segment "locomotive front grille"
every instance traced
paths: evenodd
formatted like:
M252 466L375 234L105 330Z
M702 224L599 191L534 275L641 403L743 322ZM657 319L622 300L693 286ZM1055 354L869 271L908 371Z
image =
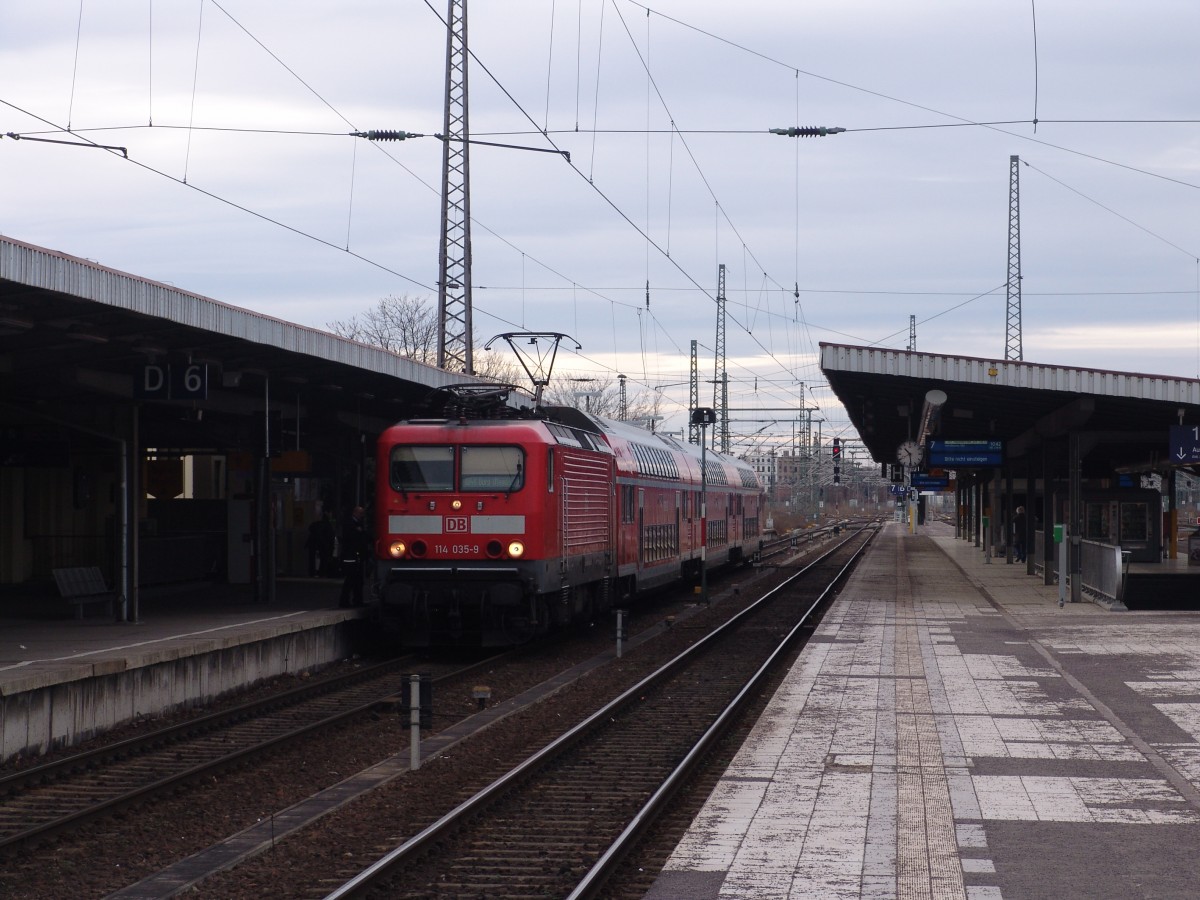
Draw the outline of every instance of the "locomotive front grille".
M484 575L505 575L514 576L520 573L516 566L480 566L446 565L444 566L414 566L392 567L388 570L392 575L426 575L449 576L479 574Z

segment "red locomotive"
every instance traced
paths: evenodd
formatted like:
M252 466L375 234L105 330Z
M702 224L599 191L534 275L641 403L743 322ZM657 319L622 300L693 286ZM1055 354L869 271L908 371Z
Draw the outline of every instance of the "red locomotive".
M547 408L535 418L471 418L465 415L403 421L379 437L375 518L377 580L380 618L407 646L452 645L500 646L518 643L569 622L588 621L623 598L670 583L699 577L701 562L701 448L569 408ZM707 567L747 561L761 551L763 494L756 474L745 462L707 452Z

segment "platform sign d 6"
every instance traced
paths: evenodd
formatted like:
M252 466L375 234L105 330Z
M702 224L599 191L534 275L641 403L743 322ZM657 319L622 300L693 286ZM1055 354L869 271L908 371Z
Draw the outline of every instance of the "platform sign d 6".
M1185 464L1200 463L1200 426L1169 426L1169 460L1174 464Z

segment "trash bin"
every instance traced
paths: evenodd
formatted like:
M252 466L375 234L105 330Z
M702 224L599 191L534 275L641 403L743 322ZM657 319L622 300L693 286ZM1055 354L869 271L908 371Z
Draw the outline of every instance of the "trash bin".
M1188 537L1187 545L1188 553L1188 566L1200 566L1200 529L1198 529Z

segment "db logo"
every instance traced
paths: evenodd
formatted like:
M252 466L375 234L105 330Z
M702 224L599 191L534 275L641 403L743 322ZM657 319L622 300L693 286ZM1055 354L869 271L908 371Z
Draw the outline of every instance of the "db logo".
M444 533L468 533L468 519L464 516L449 516L444 518Z

